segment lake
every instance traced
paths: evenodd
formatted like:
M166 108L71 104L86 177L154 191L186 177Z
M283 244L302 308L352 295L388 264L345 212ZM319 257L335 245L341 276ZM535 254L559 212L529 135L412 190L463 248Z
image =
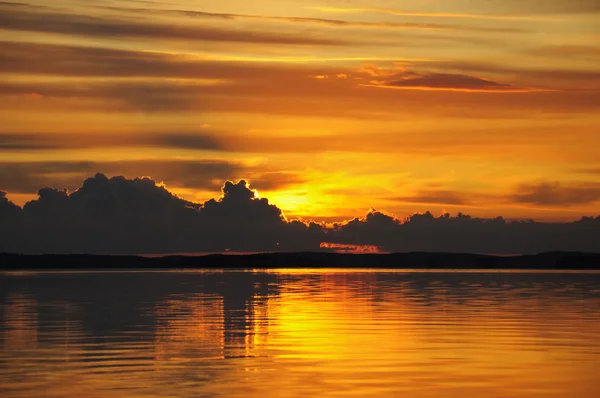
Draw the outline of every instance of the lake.
M600 397L600 274L575 272L503 272L351 270L304 270L254 271L174 271L0 272L0 397L311 397L315 396L396 397Z

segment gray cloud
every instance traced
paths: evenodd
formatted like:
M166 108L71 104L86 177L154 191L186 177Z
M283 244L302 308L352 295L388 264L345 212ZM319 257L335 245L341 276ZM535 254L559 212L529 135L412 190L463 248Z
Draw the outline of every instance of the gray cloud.
M400 80L389 80L382 84L392 87L415 88L450 89L479 90L514 90L515 88L509 85L473 76L457 74L452 74L432 73L434 74L422 75L415 77L411 74L408 78Z
M109 19L105 18L54 12L33 11L29 10L23 11L14 7L5 7L0 16L0 28L11 30L94 37L109 38L138 38L151 40L162 39L194 40L201 41L251 43L297 45L343 45L343 41L334 39L292 35L286 33L233 30L193 25L150 23L129 20Z
M203 79L270 80L276 77L283 78L301 75L305 76L316 73L312 68L300 65L291 67L287 66L240 62L226 62L215 60L181 58L176 55L165 53L113 49L105 48L3 41L0 44L3 61L0 65L0 72L11 73L87 77L141 77L193 79ZM4 82L4 91L19 90L19 84ZM54 86L54 91L59 95L61 87L67 94L71 90L75 90L79 87ZM171 81L171 86L181 87ZM133 82L121 82L125 85Z
M546 79L552 81L562 81L566 82L577 81L583 81L592 82L600 80L600 71L588 69L555 69L551 67L547 68L532 68L498 64L462 61L460 62L454 61L432 61L423 66L434 67L447 71L459 71L462 73L476 73L497 74L515 76L519 78L536 79ZM591 87L596 89L599 87Z
M541 182L522 184L518 187L518 192L511 196L511 199L519 203L525 203L546 206L569 206L592 203L600 201L600 183L595 182L589 183L575 183L565 184L558 182Z
M417 192L417 194L410 196L392 197L391 200L403 202L414 203L436 204L457 205L471 204L470 196L464 192L436 189L434 190L425 190Z
M150 133L134 135L110 134L80 134L63 133L59 134L41 133L0 133L0 150L46 150L96 148L111 147L159 147L180 148L204 150L221 150L225 149L214 136L204 133Z

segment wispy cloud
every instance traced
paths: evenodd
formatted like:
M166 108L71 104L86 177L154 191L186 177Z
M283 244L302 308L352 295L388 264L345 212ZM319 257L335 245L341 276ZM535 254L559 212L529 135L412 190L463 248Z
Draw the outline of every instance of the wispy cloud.
M519 185L518 192L511 196L511 199L519 203L524 203L543 206L562 206L560 207L579 205L600 202L600 183L596 182L574 182L566 184L556 181L552 182L548 181L543 181L535 183L527 183Z
M308 8L327 13L379 13L397 16L412 17L447 18L460 19L473 19L496 20L537 21L555 21L560 19L551 17L541 16L513 15L487 14L454 13L438 12L414 11L408 11L395 9L377 8L365 8L343 7L327 7L319 6Z
M311 37L307 35L297 35L281 32L244 31L237 29L228 29L188 24L171 24L155 22L112 19L94 16L52 12L21 10L10 7L4 7L0 16L0 28L9 30L85 36L90 37L113 38L125 37L151 40L156 39L172 39L198 41L296 45L337 45L348 44L345 40L334 39L325 37Z
M537 90L526 88L522 88L474 76L459 74L438 73L422 74L408 71L404 71L392 76L388 76L386 80L373 80L368 84L364 84L364 86L397 89L432 91L443 91L495 93L507 93L530 92Z
M282 22L323 25L333 27L388 29L413 30L446 30L491 32L506 33L524 33L524 29L508 28L480 27L474 26L450 24L438 24L406 22L396 22L386 21L382 22L350 21L337 19L283 16L254 15L248 14L221 13L190 10L168 9L135 8L127 7L97 6L98 8L131 14L132 13L145 13L155 15L162 15L169 14L195 18L205 18L227 20L246 20L263 21Z

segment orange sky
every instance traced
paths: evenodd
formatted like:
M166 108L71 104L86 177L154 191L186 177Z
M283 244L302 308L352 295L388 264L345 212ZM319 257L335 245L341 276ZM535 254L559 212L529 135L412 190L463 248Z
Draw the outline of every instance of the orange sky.
M219 195L223 181L244 178L292 218L339 220L365 214L371 206L402 217L418 211L467 213L475 216L567 220L600 213L600 153L597 141L600 130L600 2L593 0L445 0L317 0L239 1L164 0L148 1L19 0L0 4L0 121L0 186L15 203L22 204L44 185L76 189L85 178L98 172L129 177L148 175L186 199L200 202Z

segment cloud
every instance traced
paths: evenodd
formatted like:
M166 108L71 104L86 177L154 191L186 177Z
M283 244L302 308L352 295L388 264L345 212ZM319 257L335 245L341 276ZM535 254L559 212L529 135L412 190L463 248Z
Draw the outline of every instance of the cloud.
M246 62L243 58L239 60L201 55L185 55L154 51L144 51L126 50L98 47L3 41L0 44L3 61L0 65L0 72L9 73L77 77L127 78L99 87L117 88L116 82L124 88L120 91L135 90L140 78L165 78L180 79L154 83L163 85L163 91L169 87L180 90L184 88L189 89L201 87L205 89L213 85L223 84L232 81L261 80L267 83L277 78L306 77L315 72L314 66L297 64L285 66L256 62ZM97 87L98 82L90 81L81 87L67 87L57 84L48 84L55 95L60 95L61 91L67 94L76 91L84 95L87 87ZM3 91L8 94L20 94L23 86L14 82L3 82ZM146 85L148 93L152 87Z
M0 72L21 74L57 76L57 79L42 81L16 81L0 83L0 92L9 105L14 103L37 110L119 112L141 111L152 112L242 112L346 117L355 119L392 117L401 106L406 112L440 116L478 117L510 117L544 113L593 112L600 106L599 91L541 91L516 83L514 87L495 87L491 89L432 89L428 90L386 86L384 82L406 80L408 71L398 78L379 76L376 80L366 72L353 71L331 65L318 68L311 63L289 65L236 61L218 61L195 56L187 57L157 52L130 51L101 48L7 42L0 42L4 59L0 64ZM472 76L503 74L515 76L530 72L485 64L431 62L427 65L415 64L414 67L441 70L440 74L454 74ZM590 87L591 71L554 71L561 78L551 81L550 89L557 85ZM342 73L352 76L347 79L316 80L308 77L321 74L334 76ZM462 67L485 70L460 73L452 72ZM532 74L531 79L550 79L541 72ZM31 98L30 93L40 93L44 98ZM432 74L418 71L411 72L419 76ZM322 99L328 99L328 107L322 106ZM485 79L507 85L503 80ZM449 100L456 106L447 107ZM373 79L378 84L366 84ZM507 95L487 95L501 92ZM387 89L373 90L373 86ZM460 95L467 90L469 95ZM78 80L75 85L70 79Z
M593 203L600 201L600 183L595 182L589 183L575 183L565 184L558 182L540 182L536 183L521 184L518 188L518 192L511 196L511 199L518 203L534 204L544 206L561 206L561 207Z
M191 25L143 22L139 19L133 20L110 19L92 16L53 12L33 11L29 10L25 11L11 7L4 7L0 16L0 26L6 30L38 32L43 33L83 36L95 38L136 38L150 40L156 40L161 39L218 42L232 42L253 44L257 43L261 44L329 46L346 44L343 40L295 35L279 32L269 32L234 30L230 30L214 27Z
M597 251L600 246L600 218L586 218L570 223L542 223L531 221L510 222L500 218L490 220L474 218L459 213L455 218L447 214L435 218L430 212L415 214L404 220L373 210L364 216L326 228L322 225L286 219L281 209L256 193L244 179L237 182L228 181L223 185L220 198L196 204L179 198L148 177L129 179L121 176L109 178L102 174L85 180L81 187L71 192L64 189L43 188L38 191L38 198L29 202L21 209L7 200L5 193L0 193L0 251L38 253L138 253L222 252L228 250L241 252L318 250L324 248L348 245L377 248L383 251L436 251L490 253L531 253L553 250Z
M507 221L500 217L493 219L483 219L475 218L459 213L455 218L447 214L437 217L428 212L415 214L404 220L399 220L392 217L372 210L363 218L358 218L350 222L338 225L324 236L327 242L335 244L373 245L386 252L423 251L511 254L534 253L557 250L598 252L600 245L600 218L584 218L579 221L570 223L543 223L531 221Z
M569 171L576 174L585 174L600 175L600 167L591 167L589 168L583 168L573 169Z
M242 164L231 162L213 160L203 161L137 160L133 161L121 161L105 162L83 161L13 162L0 162L0 186L14 193L35 193L40 186L53 186L73 190L77 188L83 178L99 170L109 174L122 173L127 176L152 175L160 181L172 187L180 187L209 190L219 186L213 179L223 180L234 177L237 173L242 174L244 169Z
M514 80L515 76L520 80L525 79L550 83L554 89L558 86L562 89L575 89L598 90L600 86L594 86L594 83L600 80L600 72L596 69L556 69L551 65L546 68L537 68L498 64L493 63L462 61L434 61L426 63L428 68L438 68L445 71L457 71L463 74L480 73L511 76ZM577 86L577 82L583 84L581 87ZM562 86L557 83L564 83Z
M169 9L160 9L125 7L101 6L99 8L112 11L123 12L129 14L135 13L136 14L142 13L154 15L163 15L167 14L197 18L204 18L236 21L237 20L280 22L323 25L332 27L369 28L377 29L426 30L450 30L469 31L512 32L523 32L522 30L505 28L487 28L471 26L446 24L415 23L411 22L378 22L350 21L337 19L281 16L254 15L246 14L221 13L197 11L193 10Z
M402 89L419 90L429 90L469 92L527 92L527 89L520 88L475 76L460 74L438 73L421 74L410 71L403 71L383 80L373 80L368 86Z
M16 205L7 199L7 192L0 191L0 213L1 219L10 219L16 216L21 212L21 208Z
M454 12L443 12L387 8L365 7L342 7L320 6L308 8L327 13L377 13L395 16L452 19L473 19L507 21L536 21L557 22L568 20L570 14L587 14L600 12L600 2L596 0L504 0L500 3L496 0L480 0L469 4L468 11L462 11L459 5L453 7Z
M268 171L257 166L250 166L241 162L221 160L179 160L159 159L156 160L106 161L49 161L27 162L0 162L0 187L14 193L35 193L42 186L48 186L73 190L77 188L85 177L98 171L108 174L120 174L131 178L142 175L149 175L171 188L181 188L197 190L213 190L220 187L222 181L247 176L254 184L259 189L271 190L304 184L305 180L300 173L281 171Z
M0 251L17 251L55 253L61 252L112 253L165 253L178 252L269 251L281 249L296 250L319 249L321 227L295 222L287 222L281 210L263 198L259 198L244 180L234 183L229 181L224 184L221 197L201 204L192 203L176 196L150 178L127 179L121 176L110 178L98 173L95 177L87 179L80 188L72 192L63 189L43 188L38 191L38 198L26 203L22 211L23 222L4 225L6 218L2 217L2 231L13 228L5 234L15 237L0 243ZM0 198L0 211L3 216L9 211L7 203L15 207L6 200L4 193Z
M491 20L524 21L547 20L552 20L552 18L536 16L512 14L497 14L449 12L412 11L386 8L331 7L320 7L309 7L312 9L329 13L378 13L396 16L409 17L447 18L456 19L476 19Z
M417 192L415 195L409 196L393 197L392 200L397 201L411 203L419 203L449 205L464 205L472 203L470 202L467 193L447 190L425 190Z
M536 55L546 56L553 57L565 57L594 58L600 57L600 47L593 46L573 45L556 45L552 46L548 46L528 51L528 53L532 53Z
M600 1L596 0L571 0L567 1L561 0L503 0L501 4L505 9L523 14L537 14L542 16L550 14L561 14L580 13L584 14L600 12ZM490 8L497 7L499 3L495 0L480 0L477 5L483 8Z
M58 134L42 133L0 133L0 150L47 150L70 149L124 147L158 147L181 148L205 150L219 150L224 149L217 139L209 134L201 133L153 133L134 135L100 134L62 133Z

